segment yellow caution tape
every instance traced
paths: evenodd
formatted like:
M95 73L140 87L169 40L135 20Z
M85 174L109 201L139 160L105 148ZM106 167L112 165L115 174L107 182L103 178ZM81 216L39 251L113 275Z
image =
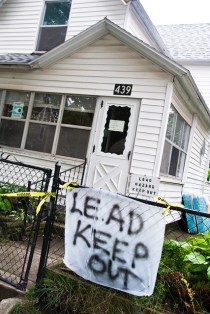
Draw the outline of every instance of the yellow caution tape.
M43 199L41 200L36 209L36 211L37 215L40 211L42 206L46 201L49 196L55 197L55 194L53 193L49 193L51 192L47 193Z
M48 198L49 196L56 197L55 193L51 192L17 192L15 193L10 193L0 194L0 197L43 197L43 198L38 205L36 209L36 213L38 214L40 212L41 208ZM68 188L71 192L75 186L76 187L79 185L75 182L67 182L69 183L65 183L61 188Z
M55 193L51 192L18 192L16 193L10 193L0 194L0 197L43 197L43 198L38 205L36 209L36 213L38 214L40 212L41 208L46 201L49 196L56 197ZM182 208L185 206L178 204L170 204L164 199L160 197L155 197L155 201L167 205L166 209L162 212L162 215L164 215L169 212L171 207L177 207ZM71 192L74 188L80 186L75 182L67 182L60 187L63 188L68 188Z
M74 187L78 187L78 184L75 182L68 182L66 183L60 187L62 188L66 188L70 190L71 191L72 191Z
M43 197L43 198L38 205L36 209L36 210L37 215L40 211L42 206L46 201L49 196L55 197L55 193L49 192L18 192L16 193L10 193L0 194L0 197Z
M159 202L160 203L165 204L167 205L166 209L162 212L162 215L164 215L168 213L171 209L171 207L185 208L184 207L184 206L180 204L176 204L172 203L170 204L164 199L160 197L155 197L155 201Z
M50 193L52 194L51 192L47 193L48 192L18 192L16 193L12 193L0 194L0 197L39 197L46 196L46 194L50 195Z

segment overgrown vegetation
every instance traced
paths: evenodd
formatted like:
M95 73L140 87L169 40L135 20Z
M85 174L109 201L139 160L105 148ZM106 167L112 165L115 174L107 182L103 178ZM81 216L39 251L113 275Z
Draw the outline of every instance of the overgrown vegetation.
M16 212L17 218L20 217L20 220L22 217L23 205L17 198L13 198L3 197L0 196L0 214L7 215L14 217ZM16 186L18 185L8 183L0 182L0 195L3 194L15 193L20 192L26 192L27 190L25 186ZM19 217L18 215L19 213Z
M184 241L165 240L155 288L153 295L149 297L137 297L91 283L84 280L72 273L62 265L58 265L53 269L47 271L43 286L38 289L32 289L28 295L29 301L24 307L19 306L13 314L66 313L73 314L85 314L89 313L94 314L136 314L147 313L208 314L210 313L210 280L209 276L210 252L210 234L197 234L189 237Z
M13 240L21 240L24 228L24 224L33 220L33 214L28 211L32 204L26 202L26 199L22 198L14 197L0 196L0 235L4 237L8 237L7 236ZM0 182L0 195L5 194L13 193L26 192L27 188L24 186L20 186L13 184L2 182Z

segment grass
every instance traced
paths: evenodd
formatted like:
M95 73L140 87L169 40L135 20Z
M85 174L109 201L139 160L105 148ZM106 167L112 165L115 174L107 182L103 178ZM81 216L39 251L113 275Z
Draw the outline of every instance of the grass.
M192 275L190 271L189 264L185 262L182 248L169 241L165 241L164 247L158 273L154 292L152 296L148 297L138 297L91 283L81 278L73 273L62 264L57 265L46 271L46 275L42 286L38 288L34 288L27 293L27 301L24 306L18 306L12 314L53 314L61 313L72 314L146 314L152 313L203 314L210 314L210 286L209 281L196 280L195 282L191 281Z

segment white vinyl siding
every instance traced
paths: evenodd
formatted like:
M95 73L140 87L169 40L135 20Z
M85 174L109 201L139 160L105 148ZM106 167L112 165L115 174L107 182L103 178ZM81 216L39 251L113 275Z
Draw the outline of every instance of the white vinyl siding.
M126 10L126 6L119 0L73 0L70 15L69 25L67 33L67 39L68 39L76 35L106 17L112 21L116 24L123 28L124 26Z
M186 67L189 69L200 91L209 108L210 108L210 66L208 65L198 66L187 65Z
M159 196L163 197L164 198L169 202L174 203L181 203L182 199L182 195L184 183L179 179L168 177L160 176L160 181ZM187 109L188 105L183 101L179 93L175 90L174 89L171 102L177 111L187 123L191 126L193 117L192 113Z
M204 186L207 178L207 174L208 152L209 149L208 144L208 134L204 127L203 127L201 122L198 118L197 125L195 131L190 158L188 171L187 178L185 183L184 192L196 193L200 194L203 192ZM201 154L201 150L203 146L204 142L205 140L205 150L204 155Z
M44 70L35 70L30 73L12 72L2 72L0 79L0 89L23 90L45 92L53 92L58 93L103 96L108 96L113 97L113 91L115 83L129 84L133 84L132 98L142 99L141 111L132 164L132 172L152 175L155 162L164 106L166 94L167 83L172 80L172 77L131 49L123 44L112 36L108 35L102 39L76 53L68 58L61 60L49 68Z
M207 175L208 149L209 149L208 144L208 130L203 126L201 120L197 119L192 145L190 150L189 163L186 165L187 169L186 177L183 183L179 180L161 177L161 181L160 185L159 194L160 196L165 198L167 201L175 203L181 203L181 199L182 193L190 193L201 194L204 192L204 188ZM174 92L172 102L179 114L185 119L188 124L192 126L193 116L187 108L187 104L181 101L180 95L176 92ZM205 145L206 143L205 152L201 159L200 153L205 139ZM208 185L207 185L206 192L208 191Z
M131 165L131 173L137 173L152 176L153 174L157 152L158 145L160 132L162 123L162 117L164 109L164 100L165 96L161 99L151 99L147 96L148 99L143 99L141 104L140 113L137 130L132 162ZM166 92L166 85L165 90Z
M165 181L167 182L162 181L160 184L159 190L159 194L158 195L166 200L170 203L174 203L177 204L181 203L182 199L182 196L183 184L178 184L172 183Z
M30 53L34 52L36 48L40 23L44 6L44 0L7 0L0 10L0 54L13 53ZM70 18L68 26L66 40L76 35L106 17L118 25L124 27L125 20L126 6L119 0L73 0L70 14Z
M28 0L7 0L1 8L0 13L0 53L30 53L34 51L36 43L38 29L42 10L42 6L43 0L30 1Z
M109 35L103 39L99 40L94 44L82 50L70 57L62 60L45 70L35 70L30 73L10 72L2 72L0 79L0 88L49 92L94 95L113 96L113 91L115 83L122 84L133 84L132 98L150 98L164 100L165 96L167 80L171 77L156 66Z

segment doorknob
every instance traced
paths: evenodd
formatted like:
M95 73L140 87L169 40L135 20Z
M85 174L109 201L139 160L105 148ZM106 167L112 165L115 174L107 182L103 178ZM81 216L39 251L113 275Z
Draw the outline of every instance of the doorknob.
M129 151L128 154L127 158L128 156L128 161L130 159L131 151Z

